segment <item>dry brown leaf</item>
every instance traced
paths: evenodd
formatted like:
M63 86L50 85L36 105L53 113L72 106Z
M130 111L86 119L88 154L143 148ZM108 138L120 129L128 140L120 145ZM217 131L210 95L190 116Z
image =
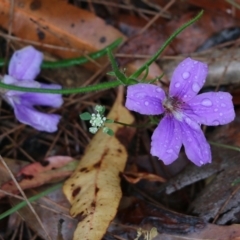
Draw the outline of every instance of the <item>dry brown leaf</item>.
M80 50L80 52L65 51L57 49L49 49L52 53L65 58L70 58L78 55L83 51L90 52L102 49L120 37L124 38L123 34L110 25L107 25L105 21L97 17L93 14L89 12L73 6L64 1L54 0L14 0L14 9L12 25L12 32L17 36L25 40L29 40L39 42L43 44L51 44L55 46L60 46L68 48L75 48ZM0 25L8 30L9 24L9 12L11 8L11 1L7 0L1 0L0 5L1 12Z
M129 182L134 184L139 182L141 180L145 180L155 182L165 182L166 180L162 177L155 174L153 174L145 172L124 172L123 175L124 178Z
M77 225L77 220L71 217L68 212L70 205L65 197L62 192L61 188L36 201L36 204L32 203L33 207L40 219L45 229L45 232L40 225L38 221L36 221L36 217L28 206L22 208L17 212L26 223L29 228L38 235L42 239L49 239L46 234L47 231L52 240L72 240L73 236L73 232ZM49 186L44 186L39 188L27 190L26 193L27 197L33 196L49 188ZM14 198L9 198L12 205L18 204L21 200ZM3 239L8 239L7 237Z
M11 26L13 34L22 39L28 41L34 41L41 44L37 47L43 48L48 44L59 47L59 48L48 47L47 51L59 57L66 58L70 58L77 57L81 55L100 50L119 38L126 39L126 36L103 20L92 13L69 4L65 1L53 0L15 0L12 22ZM0 7L1 11L0 26L3 28L8 29L9 28L11 1L7 0L0 0ZM153 79L160 70L155 70L160 68L154 62L149 70L149 79ZM131 71L136 71L138 68L138 63L131 65ZM105 63L107 58L103 58L101 62L98 58L98 62ZM91 64L91 67L96 67L96 65ZM67 51L66 52L66 48L71 50ZM73 48L77 51L72 51Z
M154 240L239 240L240 238L240 225L220 226L212 224L207 224L206 227L185 235L179 234L178 235L172 234L163 233L159 235L152 239Z
M17 174L20 170L28 164L27 162L22 161L8 158L4 157L4 160L5 162L11 170L13 174ZM4 165L0 161L0 177L1 175L0 181L0 185L1 185L6 182L10 180L11 178L10 174L9 173L6 169Z
M116 136L122 135L124 127L116 124L111 124L110 127L116 135L112 137L107 135L100 131L95 135L87 149L77 168L69 180L68 179L64 185L63 190L72 207L70 212L73 217L77 217L80 222L74 234L74 240L97 240L102 238L109 224L115 215L122 195L120 184L120 179L119 174L124 170L127 158L127 152L125 148ZM122 91L118 95L113 107L107 118L130 124L135 120L126 108L122 106L123 95ZM125 137L128 138L127 133L125 133Z

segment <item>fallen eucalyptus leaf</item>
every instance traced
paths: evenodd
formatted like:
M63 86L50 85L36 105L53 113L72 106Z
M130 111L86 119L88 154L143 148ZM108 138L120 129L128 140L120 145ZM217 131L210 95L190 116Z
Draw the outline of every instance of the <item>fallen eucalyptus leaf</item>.
M115 135L112 137L107 135L100 131L96 134L92 140L74 173L72 175L65 183L63 189L64 193L72 206L70 211L71 215L79 220L79 224L74 234L74 240L101 240L109 224L115 215L122 195L120 184L120 178L119 174L124 170L127 158L127 152L121 140L122 136L129 137L128 128L115 124L106 124L114 131ZM134 119L133 117L126 108L122 106L123 94L122 87L119 93L112 109L107 117L116 121L123 122L129 124L133 123Z

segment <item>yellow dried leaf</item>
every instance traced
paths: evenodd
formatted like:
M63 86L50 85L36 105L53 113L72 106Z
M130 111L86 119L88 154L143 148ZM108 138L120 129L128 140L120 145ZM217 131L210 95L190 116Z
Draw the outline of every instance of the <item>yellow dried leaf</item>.
M97 240L102 238L109 224L116 214L120 199L122 195L120 185L120 180L119 173L124 170L127 158L127 152L124 146L117 138L118 133L121 133L125 127L115 124L108 125L114 131L115 135L111 137L105 134L100 131L96 134L87 148L85 153L73 175L65 183L63 189L64 193L69 201L72 205L70 212L71 215L78 218L79 222L78 226L74 234L74 240ZM135 120L126 108L122 106L123 91L118 96L112 109L107 118L130 124Z

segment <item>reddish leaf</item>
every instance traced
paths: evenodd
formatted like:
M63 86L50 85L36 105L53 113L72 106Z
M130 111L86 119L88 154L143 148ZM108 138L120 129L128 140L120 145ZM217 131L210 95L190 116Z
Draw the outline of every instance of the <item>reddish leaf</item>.
M29 165L25 167L16 175L16 179L23 190L24 189L31 188L43 185L43 184L48 183L55 180L61 180L65 178L71 174L77 165L77 161L75 161L71 157L63 156L55 156L45 159L42 163L37 162ZM18 192L17 188L12 180L2 185L1 189L12 193L16 193ZM0 197L4 197L5 195L4 193L0 193Z

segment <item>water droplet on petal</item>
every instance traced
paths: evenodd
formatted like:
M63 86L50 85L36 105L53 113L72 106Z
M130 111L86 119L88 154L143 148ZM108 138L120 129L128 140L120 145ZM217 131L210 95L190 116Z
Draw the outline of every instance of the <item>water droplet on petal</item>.
M222 107L226 107L226 104L222 103L221 106Z
M194 59L193 63L196 64L199 62L195 60Z
M220 124L220 122L216 120L211 123L213 124L211 125L216 126Z
M192 120L191 119L187 117L185 120L188 124L191 124Z
M180 87L180 83L179 82L174 85L177 89L178 88Z
M190 75L190 73L188 72L184 72L182 75L183 79L188 79Z
M158 92L162 92L162 89L161 88L157 88L156 91Z
M203 165L204 164L203 161L200 161L200 164Z
M186 95L182 96L185 98L188 96Z
M197 93L198 91L199 93L200 87L198 83L194 83L192 86L192 90Z
M220 111L219 116L223 116L223 113L221 112Z
M221 101L223 98L223 96L220 96Z
M212 101L210 99L204 98L206 99L203 99L201 103L203 106L207 106L208 107L212 106Z
M188 142L192 142L192 140L190 137L188 138L187 139Z
M217 112L219 110L216 108L215 107L214 112Z
M146 100L144 104L146 105L144 106L146 106L150 105L149 104L148 100L147 102Z
M173 151L172 149L168 149L166 152L170 154L174 152Z

